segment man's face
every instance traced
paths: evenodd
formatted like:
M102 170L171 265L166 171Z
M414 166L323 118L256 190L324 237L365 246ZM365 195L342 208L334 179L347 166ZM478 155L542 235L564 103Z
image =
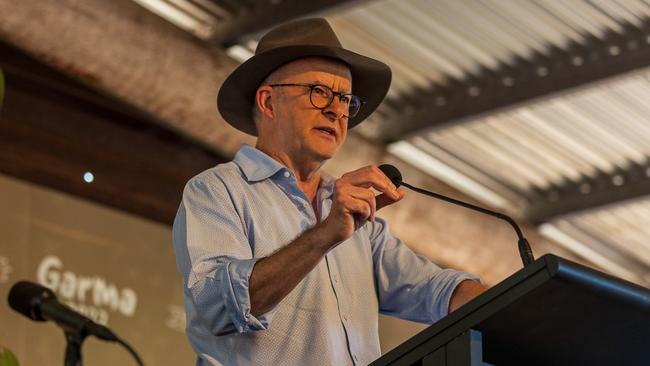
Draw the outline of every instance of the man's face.
M331 104L323 109L316 108L310 101L310 88L303 86L285 86L271 88L273 113L272 139L287 153L300 159L308 159L325 160L333 157L345 140L348 125L347 108L339 102L339 98L335 97ZM303 83L324 85L330 87L334 92L351 93L352 89L350 71L346 65L329 59L312 57L298 60L285 65L275 71L271 78L272 84L299 84Z

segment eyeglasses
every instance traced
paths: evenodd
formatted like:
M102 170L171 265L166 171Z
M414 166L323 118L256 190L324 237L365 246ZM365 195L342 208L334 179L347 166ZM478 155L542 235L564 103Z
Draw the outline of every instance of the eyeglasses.
M310 102L314 107L322 110L330 106L333 101L335 96L338 96L340 103L344 105L347 109L347 115L343 116L351 119L355 117L364 103L358 96L352 94L336 92L326 85L303 83L288 83L284 84L273 84L267 85L273 87L298 86L310 88Z

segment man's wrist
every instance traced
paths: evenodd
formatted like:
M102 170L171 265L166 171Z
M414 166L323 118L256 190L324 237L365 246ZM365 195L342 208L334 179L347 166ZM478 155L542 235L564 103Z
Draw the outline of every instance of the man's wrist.
M323 255L328 252L342 241L338 239L338 237L334 231L329 228L327 220L324 220L312 228L308 233L311 237L310 242L314 245L321 251Z
M457 309L474 298L485 292L488 288L479 282L472 280L468 279L463 281L458 284L455 290L454 290L450 299L448 312L451 312Z

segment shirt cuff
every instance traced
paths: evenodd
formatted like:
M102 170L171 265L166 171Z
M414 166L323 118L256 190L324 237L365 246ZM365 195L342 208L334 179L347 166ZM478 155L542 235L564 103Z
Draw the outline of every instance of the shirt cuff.
M234 325L238 332L243 333L267 329L272 319L275 312L275 307L271 310L257 317L253 316L250 312L251 304L249 290L249 282L252 271L255 264L260 258L255 258L246 260L235 260L228 263L225 271L221 271L223 284L229 284L229 286L224 286L224 303Z
M437 314L434 314L434 319L440 319L449 314L449 305L454 291L460 283L466 280L472 280L481 283L480 278L472 274L451 269L445 269L436 275L439 276L443 276L442 282L447 284L442 287L438 295L440 300L436 310Z

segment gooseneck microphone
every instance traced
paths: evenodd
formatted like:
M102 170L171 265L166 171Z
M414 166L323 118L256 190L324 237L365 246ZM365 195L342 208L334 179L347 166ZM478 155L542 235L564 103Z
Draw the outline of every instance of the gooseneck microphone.
M68 344L66 351L66 365L81 365L80 345L88 335L92 335L100 339L112 342L117 342L126 348L136 360L139 365L143 364L140 358L132 347L118 337L108 328L97 323L59 302L53 291L43 286L27 281L19 281L11 287L8 297L9 304L12 309L35 321L42 322L50 320L56 323L64 330Z
M520 256L525 267L534 261L534 257L529 243L523 234L520 228L512 218L502 213L494 211L465 202L449 197L433 192L428 191L417 187L412 186L407 183L402 181L402 176L399 170L394 166L387 164L383 164L378 167L392 182L396 187L403 186L408 188L416 192L457 205L486 214L508 222L514 229L518 237L518 247Z

